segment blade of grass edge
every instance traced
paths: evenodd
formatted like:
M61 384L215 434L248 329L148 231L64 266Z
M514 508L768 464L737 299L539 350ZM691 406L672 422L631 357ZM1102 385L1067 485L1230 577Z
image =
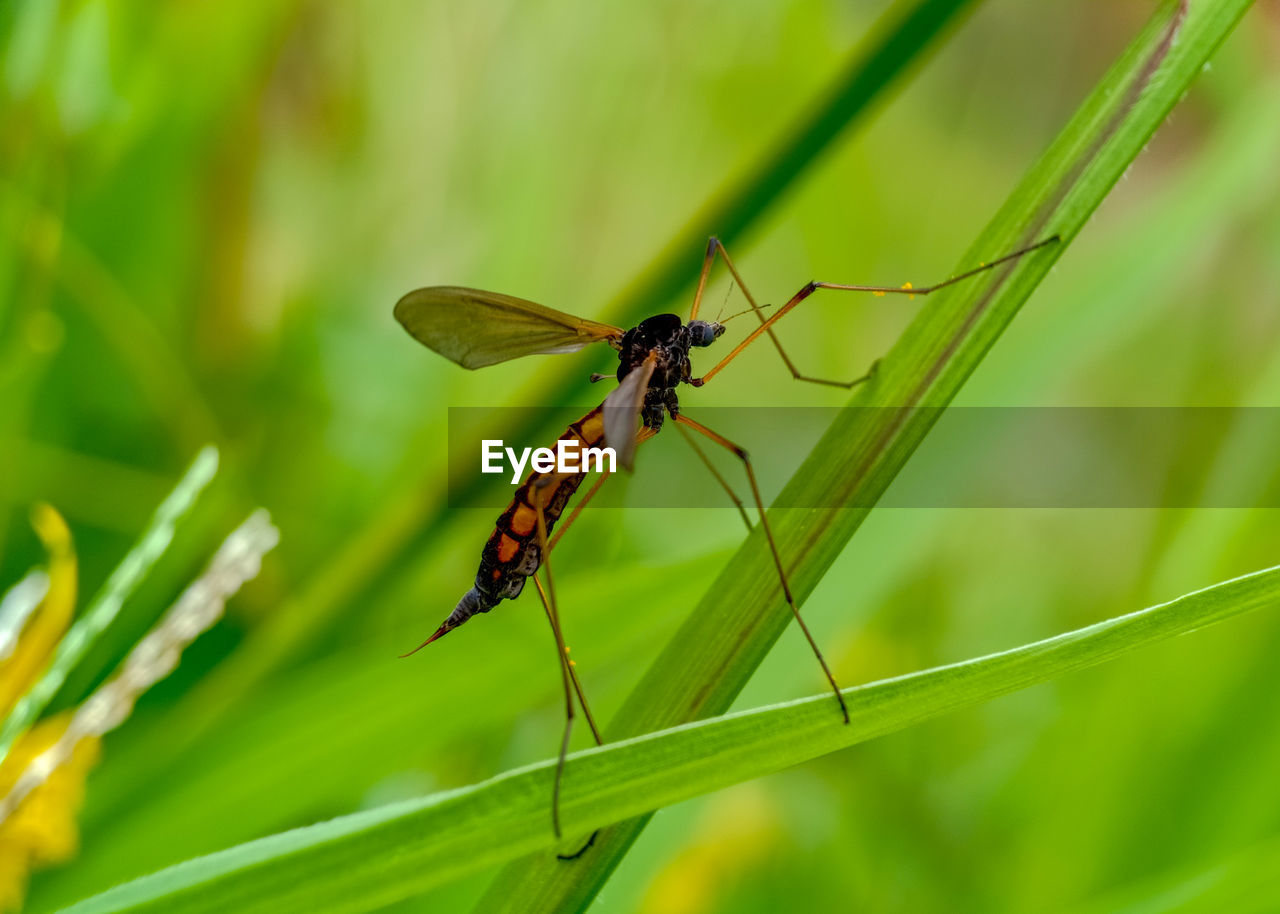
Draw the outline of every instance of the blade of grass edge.
M766 775L828 753L1115 658L1130 651L1261 608L1280 605L1280 565L1206 588L1165 603L1000 653L845 690L852 715L849 726L832 726L831 696L827 694L681 726L570 755L561 810L567 828L585 832L736 783ZM556 764L549 760L475 785L286 832L183 863L109 890L65 909L68 914L161 911L176 914L211 912L367 911L478 870L551 845L546 802Z
M852 404L883 409L844 410L777 499L779 504L829 504L849 507L769 512L796 598L802 603L846 545L870 509L1062 251L1107 194L1248 7L1251 0L1205 0L1190 7L1164 3L1024 179L960 263L961 270L1054 232L1063 242L931 298L884 360L877 376L853 395ZM636 688L607 731L608 739L621 739L724 712L790 620L758 529L734 556ZM546 853L513 863L501 871L475 910L486 913L583 910L648 821L644 817L604 830L589 853L569 867Z
M218 464L218 451L210 444L201 450L175 488L156 510L149 525L134 546L106 580L85 611L60 641L47 670L28 692L13 708L0 729L0 762L4 759L14 742L36 719L54 696L76 663L82 659L95 640L110 624L125 601L164 553L172 540L176 523L184 516L216 473Z

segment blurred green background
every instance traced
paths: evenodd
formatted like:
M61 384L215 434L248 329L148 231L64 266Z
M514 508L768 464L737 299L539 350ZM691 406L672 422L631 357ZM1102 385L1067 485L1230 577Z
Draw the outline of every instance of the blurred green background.
M608 350L466 372L414 344L390 317L394 300L413 287L446 282L497 289L596 318L713 192L747 170L840 71L884 2L589 3L230 2L153 5L49 0L0 6L0 584L10 584L42 556L25 519L32 500L48 500L68 516L80 553L85 594L98 587L201 443L221 446L225 470L171 555L57 701L69 707L109 670L252 504L270 508L284 539L260 576L106 745L88 790L80 858L35 879L29 909L43 911L194 854L394 799L472 782L553 753L560 727L559 684L541 611L526 597L407 661L395 656L433 630L468 585L495 511L445 507L446 407L536 404L566 371L583 380L571 404L592 403L586 373L608 369ZM1110 910L1263 858L1280 830L1280 731L1275 726L1280 618L1264 613L659 814L602 894L597 911L767 911L828 906L878 911ZM1278 405L1280 396L1280 16L1269 2L1253 11L967 386L960 402L985 405ZM730 252L759 298L778 302L809 279L916 284L942 278L1152 8L1150 2L985 2L875 114L839 141ZM804 609L844 685L995 651L1124 612L1275 562L1280 537L1275 510L877 510ZM588 511L556 556L566 630L599 718L607 719L742 535L733 509ZM834 297L790 315L780 332L802 367L851 377L887 348L922 303ZM842 404L846 394L794 383L763 345L684 405ZM822 680L794 630L752 680L740 708L822 691ZM1229 431L1199 444L1210 473L1169 471L1168 485L1197 489L1241 460ZM465 910L488 876L450 886L395 910ZM649 447L683 449L673 434ZM687 251L691 281L703 251Z

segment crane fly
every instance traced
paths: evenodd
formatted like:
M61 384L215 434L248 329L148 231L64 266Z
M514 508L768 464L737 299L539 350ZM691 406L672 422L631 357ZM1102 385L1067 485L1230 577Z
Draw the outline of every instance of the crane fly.
M708 242L688 321L669 313L647 318L627 331L504 294L454 286L427 287L407 293L395 306L394 316L415 339L464 368L475 369L527 355L576 352L593 343L606 343L618 352L617 388L559 437L582 447L612 446L624 468L631 469L637 445L658 433L669 416L737 506L750 530L751 523L741 501L695 442L694 433L728 450L742 463L784 597L832 689L844 723L850 721L845 700L828 665L797 607L765 510L751 461L745 449L682 413L677 393L680 386L703 387L762 335L768 335L794 379L849 389L871 377L876 367L847 382L802 375L773 331L773 325L819 289L924 296L1058 241L1055 235L932 285L891 287L810 281L770 315L755 301L721 242L713 236ZM518 489L483 548L475 582L433 634L410 653L414 653L504 600L517 597L532 576L555 639L565 701L565 723L553 785L551 815L554 834L560 840L559 799L563 771L575 714L575 694L598 745L603 743L563 636L550 565L550 552L608 476L603 471L554 538L549 535L586 476L586 469L576 473L532 471ZM711 346L724 334L724 322L698 318L711 267L719 256L734 281L760 323L705 374L694 377L690 357L692 350ZM575 854L558 856L567 860L580 856L594 841L594 833Z

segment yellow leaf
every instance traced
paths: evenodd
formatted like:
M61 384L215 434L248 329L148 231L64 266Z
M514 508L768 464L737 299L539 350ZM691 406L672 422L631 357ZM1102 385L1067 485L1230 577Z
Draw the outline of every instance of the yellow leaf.
M87 737L78 743L68 759L49 773L0 824L0 911L15 911L21 908L30 871L71 859L78 847L77 813L83 801L85 779L99 756L99 740ZM18 740L0 768L0 798L8 796L29 765L61 738L72 718L69 712L45 720L35 726Z
M77 564L70 533L62 517L51 506L40 504L32 510L32 523L49 556L49 585L45 597L29 618L13 651L0 664L0 717L4 716L30 687L46 666L55 647L65 631L73 615L77 589Z

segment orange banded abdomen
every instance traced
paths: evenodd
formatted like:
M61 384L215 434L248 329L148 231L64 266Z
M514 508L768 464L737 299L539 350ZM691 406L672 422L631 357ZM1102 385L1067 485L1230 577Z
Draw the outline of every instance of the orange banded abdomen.
M512 502L498 518L493 532L484 546L474 586L462 599L434 637L439 636L463 623L473 615L489 611L502 600L517 597L521 592L527 578L539 569L542 557L538 539L536 497L541 500L548 536L585 477L585 470L571 474L531 472L515 493ZM600 446L604 439L603 405L568 427L558 440L576 440L579 449Z

